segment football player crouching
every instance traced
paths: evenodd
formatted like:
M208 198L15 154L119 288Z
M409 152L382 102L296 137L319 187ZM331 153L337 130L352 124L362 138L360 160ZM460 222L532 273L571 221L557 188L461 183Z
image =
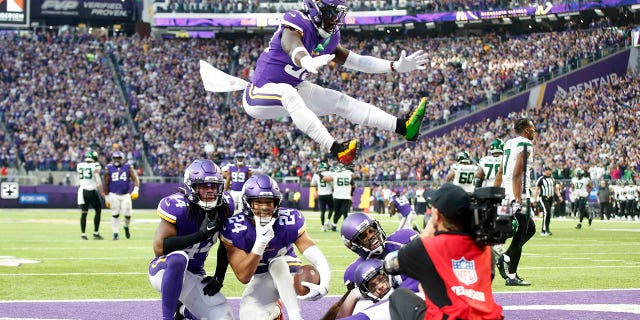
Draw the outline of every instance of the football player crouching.
M298 210L279 207L283 196L276 181L267 175L257 174L247 180L243 188L243 211L229 218L224 222L221 239L227 249L230 264L238 280L246 286L241 298L239 315L241 319L271 319L278 314L280 300L287 311L288 319L296 320L302 318L299 300L316 300L328 294L330 278L330 268L326 258L307 233L304 216ZM303 254L308 261L316 267L320 276L320 284L301 282L311 290L307 295L300 297L296 295L293 284L293 275L301 264L301 260L295 254L293 244Z

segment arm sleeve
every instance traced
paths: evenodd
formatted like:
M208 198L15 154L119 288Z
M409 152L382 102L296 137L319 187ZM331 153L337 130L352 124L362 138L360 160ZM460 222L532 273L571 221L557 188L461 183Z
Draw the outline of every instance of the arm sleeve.
M224 281L224 280L229 263L226 248L222 243L219 243L218 249L217 252L217 263L215 272L214 276L222 282Z
M205 233L198 231L192 234L183 236L175 236L164 239L163 244L163 253L165 255L178 250L182 250L194 244L205 240L206 238Z
M392 61L378 58L370 56L363 56L356 53L350 50L343 66L347 68L367 73L387 73L392 71L391 67Z

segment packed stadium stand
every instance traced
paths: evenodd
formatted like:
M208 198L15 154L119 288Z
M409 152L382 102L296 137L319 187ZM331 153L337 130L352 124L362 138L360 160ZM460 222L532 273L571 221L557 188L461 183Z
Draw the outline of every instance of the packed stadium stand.
M230 159L236 151L245 151L254 167L275 177L296 176L306 178L313 171L311 159L325 159L328 155L287 120L261 121L246 116L241 106L241 93L215 94L205 92L198 71L198 59L206 60L226 72L248 80L258 56L268 41L267 37L250 35L207 39L164 39L151 37L121 36L107 39L65 32L58 34L42 32L25 35L7 33L0 35L0 50L6 62L0 84L0 114L4 130L0 130L0 160L2 166L27 172L71 171L86 149L97 150L104 165L114 150L122 150L144 176L179 177L188 163L197 157L208 157L220 162ZM393 60L401 50L425 49L431 56L429 69L400 78L394 74L369 74L354 72L332 65L322 70L313 81L374 104L395 115L406 115L421 96L428 96L429 104L425 130L438 127L629 46L629 26L613 26L604 19L593 24L564 31L515 35L490 33L478 35L438 38L387 34L377 38L368 34L344 33L342 45L361 53ZM638 75L622 78L620 83L582 92L547 106L526 111L540 127L540 149L549 151L537 155L536 163L567 167L596 165L638 167L638 139L634 135L638 110ZM454 154L464 149L477 158L485 154L492 137L510 137L509 125L515 113L506 118L491 119L456 129L444 135L408 145L392 133L352 125L342 118L330 117L323 121L338 140L359 137L365 147L362 160L355 167L364 180L393 180L436 181L445 176ZM553 155L567 155L561 159Z

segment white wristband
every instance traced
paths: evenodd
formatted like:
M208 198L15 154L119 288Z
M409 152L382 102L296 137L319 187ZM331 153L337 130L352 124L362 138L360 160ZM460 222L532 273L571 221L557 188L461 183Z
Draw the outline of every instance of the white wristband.
M309 55L308 51L303 47L295 47L291 53L291 57L292 61L296 66L301 67L295 61L295 59L296 55L300 52L304 52L308 55Z

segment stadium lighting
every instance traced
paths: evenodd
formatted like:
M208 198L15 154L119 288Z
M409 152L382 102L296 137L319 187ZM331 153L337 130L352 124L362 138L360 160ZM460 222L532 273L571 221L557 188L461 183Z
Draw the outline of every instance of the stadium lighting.
M598 16L603 17L604 15L604 13L599 9L595 9L594 11Z
M633 11L640 10L640 4L635 4L631 6L630 5L630 10Z
M426 28L429 29L435 29L436 27L435 23L433 22L429 22L425 24Z
M405 29L407 30L411 30L415 29L415 26L413 22L409 23L405 23Z
M507 25L511 25L513 23L511 19L509 18L504 18L502 19L503 23L503 24Z

